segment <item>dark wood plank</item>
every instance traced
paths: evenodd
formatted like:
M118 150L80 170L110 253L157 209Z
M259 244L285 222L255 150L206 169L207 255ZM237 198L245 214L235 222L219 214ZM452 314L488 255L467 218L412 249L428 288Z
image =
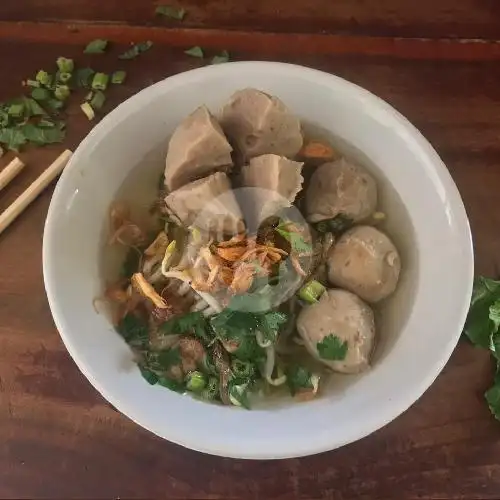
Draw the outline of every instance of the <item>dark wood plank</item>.
M500 490L500 425L491 417L482 397L493 373L488 355L462 343L434 385L409 411L372 436L337 451L303 459L274 462L247 462L204 456L160 440L141 429L113 409L90 386L67 355L52 322L44 294L41 265L41 237L50 195L47 191L1 237L0 254L0 432L0 498L141 498L150 497L189 498L291 498L368 499L441 498L496 499ZM389 56L303 55L284 56L281 47L271 44L255 49L253 44L240 42L238 59L278 59L301 63L338 74L367 88L393 104L424 132L445 160L461 192L469 214L475 240L478 273L494 274L500 267L500 211L486 208L496 206L500 184L499 155L500 117L500 66L497 61L405 60ZM0 100L18 94L20 81L63 54L108 71L116 67L115 53L84 59L79 44L1 42L0 59L7 69L0 81ZM130 78L124 86L109 92L111 106L154 81L201 63L182 54L178 47L158 46L127 66ZM25 153L29 167L0 199L0 210L21 191L63 147ZM75 147L91 126L75 109L69 118L67 146Z
M156 4L171 3L184 6L189 13L184 22L186 27L238 29L253 31L261 30L266 31L374 35L378 36L500 38L500 27L498 23L500 4L495 0L379 0L375 2L368 0L298 0L285 2L281 0L256 1L252 0L231 1L227 0L177 0L170 2L159 0L107 0L17 0L13 2L0 2L0 19L12 21L35 20L72 20L98 22L113 22L143 25L171 25L175 24L154 18L154 8Z

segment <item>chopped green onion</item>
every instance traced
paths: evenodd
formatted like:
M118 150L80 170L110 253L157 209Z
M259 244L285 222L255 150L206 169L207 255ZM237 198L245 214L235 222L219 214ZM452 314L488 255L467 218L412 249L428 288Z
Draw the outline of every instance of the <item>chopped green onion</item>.
M83 102L80 107L89 120L93 120L95 118L95 114L94 111L91 106L88 102Z
M98 90L102 91L106 90L108 83L109 79L109 75L108 75L104 73L96 73L93 78L92 83L92 89L94 90Z
M320 296L325 292L326 288L319 282L315 280L311 280L300 288L298 294L301 299L311 304L317 302Z
M9 121L9 117L8 113L4 111L0 111L0 128L6 127L8 125Z
M31 93L31 97L36 100L41 101L42 101L46 100L50 98L50 91L45 88L34 88Z
M66 85L57 85L55 90L54 93L55 98L61 101L63 101L67 99L70 95L70 90L68 86Z
M74 69L74 60L63 57L59 57L56 62L58 68L61 73L72 73Z
M29 79L25 81L26 86L33 87L35 88L40 87L40 82L33 80Z
M24 105L20 103L18 104L11 104L8 109L7 111L9 116L15 117L17 118L22 116L24 112Z
M105 94L101 91L96 91L91 99L90 104L94 110L98 110L102 108L105 102L106 98Z
M63 83L64 84L68 83L71 79L72 78L72 74L68 72L57 72L56 77L57 82Z
M212 64L216 64L225 63L229 61L229 54L227 50L223 50L220 54L213 57L211 63Z
M249 379L253 376L255 372L254 367L252 363L248 361L243 361L238 359L234 359L231 366L232 371L235 378Z
M112 74L111 79L111 83L114 84L122 84L125 80L126 76L126 72L121 70L120 71L116 71Z
M95 92L91 91L85 96L85 101L86 101L90 102L92 99L94 95L94 93Z
M192 57L200 58L204 58L204 53L202 48L198 46L195 46L188 49L183 53Z
M47 87L51 86L53 79L52 75L51 75L45 71L41 70L40 70L35 77L38 82L46 87Z
M95 72L92 68L88 67L76 70L76 83L79 87L88 88L90 87Z
M88 44L84 50L84 53L90 54L94 54L103 53L107 47L108 43L108 41L103 39L97 39L92 41Z
M206 400L213 400L218 396L219 392L219 381L217 377L214 376L209 378L205 388L200 394L201 397Z
M140 54L146 51L152 47L153 42L149 41L145 41L134 45L129 49L117 57L120 59L125 60L134 59Z
M243 407L247 409L250 409L248 398L248 383L237 385L231 385L229 389L229 400L233 405Z
M206 384L206 379L203 373L199 371L193 371L188 374L186 378L186 387L189 391L199 393L205 388Z

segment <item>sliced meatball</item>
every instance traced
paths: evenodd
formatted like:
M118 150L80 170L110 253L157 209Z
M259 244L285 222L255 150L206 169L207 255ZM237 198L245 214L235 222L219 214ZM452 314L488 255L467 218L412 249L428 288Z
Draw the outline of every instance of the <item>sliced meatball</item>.
M242 168L242 185L248 187L256 187L265 189L276 192L283 197L289 202L293 202L298 193L302 188L303 178L301 174L303 163L290 160L284 157L273 154L266 154L253 158L247 165Z
M241 212L232 190L229 179L225 173L218 172L205 178L194 181L169 194L165 199L167 211L174 216L185 226L194 226L204 230L221 232L225 234L234 234L240 232L244 229Z
M350 292L338 289L328 289L321 297L317 303L304 307L299 314L297 321L297 329L305 343L306 348L312 356L335 371L346 373L356 373L366 370L369 366L370 356L373 350L375 338L375 324L373 312L370 307L358 297Z
M341 214L355 222L360 221L368 217L375 211L377 203L377 187L374 178L363 168L344 159L326 163L316 169L311 178L306 195L306 212L308 220L313 223L333 218Z
M231 153L232 149L219 124L206 107L202 105L181 122L174 132L170 140L166 159L165 176L165 185L169 191L177 189L186 184L216 171L228 171L232 165Z
M368 226L358 226L344 233L337 243L331 250L328 257L328 278L331 283L354 292L360 297L368 302L375 303L387 297L395 291L398 281L401 268L401 263L399 253L389 237L376 228Z
M273 153L291 158L295 157L301 149L303 142L300 120L288 110L284 103L277 98L255 89L250 88L238 91L232 95L229 103L223 108L221 122L223 128L226 133L233 141L243 161L260 155Z

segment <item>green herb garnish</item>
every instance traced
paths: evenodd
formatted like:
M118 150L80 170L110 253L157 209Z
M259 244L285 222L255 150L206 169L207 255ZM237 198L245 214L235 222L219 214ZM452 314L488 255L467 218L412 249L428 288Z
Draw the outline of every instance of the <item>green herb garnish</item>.
M174 317L164 323L160 326L160 332L165 335L176 334L191 334L203 340L209 340L207 320L201 312L191 312L180 316Z
M15 118L19 118L23 116L24 112L24 105L21 103L16 103L10 105L7 110L8 115Z
M56 85L56 87L54 93L54 97L59 100L62 101L66 100L70 95L70 90L68 86L66 85Z
M186 388L184 384L173 379L168 377L163 376L158 378L158 384L175 392L181 393L181 394L185 392Z
M129 313L121 320L117 327L117 331L124 339L128 344L140 345L149 342L148 323L133 313Z
M317 302L320 297L326 290L325 286L316 280L312 280L307 283L301 287L298 293L299 298L310 304Z
M314 226L317 231L321 233L326 233L330 232L336 235L338 235L342 233L351 227L353 223L353 220L343 214L339 214L331 219L321 221L315 224Z
M186 377L186 389L192 392L198 393L202 392L206 385L207 381L205 375L199 371L194 371L189 373Z
M102 91L106 90L109 80L109 75L108 75L104 73L95 73L94 78L93 76L92 84L91 86L93 90L98 90Z
M46 87L50 87L52 85L53 77L48 73L46 71L40 70L35 77L38 82L42 85Z
M22 131L16 128L5 128L0 131L0 143L4 144L8 149L18 152L21 146L22 146L28 141Z
M120 59L127 60L133 59L142 53L148 50L153 46L153 42L149 41L145 41L134 45L129 49L117 57Z
M90 88L95 71L89 67L84 68L76 70L76 86L84 88Z
M291 247L293 251L299 254L306 254L312 252L312 245L305 241L304 237L298 232L289 229L289 223L285 222L281 222L275 229L279 234L289 242Z
M40 146L48 144L58 143L64 141L65 134L60 125L50 127L50 128L29 123L22 126L21 129L24 135L28 141Z
M102 108L105 102L106 98L105 94L101 91L97 90L93 95L90 101L90 104L94 110L98 110Z
M248 397L249 395L249 383L238 384L230 383L228 392L230 401L233 405L242 407L246 409L250 409L250 405Z
M114 84L121 84L125 81L126 77L126 72L121 70L120 71L116 71L112 74L111 79L111 83Z
M108 41L103 39L96 39L88 43L88 44L84 50L84 53L91 54L95 54L104 53L107 47L108 43Z
M139 365L139 369L144 379L151 385L155 385L159 380L158 375L149 369Z
M228 62L230 57L228 52L227 50L223 50L220 54L213 57L211 61L211 64L215 64L226 63Z
M198 46L195 46L188 49L183 53L192 57L204 59L204 53L202 48Z
M337 335L331 334L323 338L323 340L317 343L316 346L320 357L326 360L344 360L347 354L348 348L348 341L342 341Z
M216 399L219 395L219 381L217 377L209 377L208 381L204 390L200 393L200 397L206 400L210 401Z
M158 15L177 20L183 20L186 14L186 10L182 8L175 7L167 5L158 5L155 10L155 14Z
M31 95L32 98L38 101L44 101L50 98L50 91L45 88L33 88Z
M291 395L294 396L298 392L305 390L314 389L313 380L313 374L306 368L302 366L298 365L293 365L288 367L285 371L287 378L287 384L289 388Z
M58 68L61 73L67 73L71 74L73 72L74 68L74 60L63 57L59 57L56 62Z

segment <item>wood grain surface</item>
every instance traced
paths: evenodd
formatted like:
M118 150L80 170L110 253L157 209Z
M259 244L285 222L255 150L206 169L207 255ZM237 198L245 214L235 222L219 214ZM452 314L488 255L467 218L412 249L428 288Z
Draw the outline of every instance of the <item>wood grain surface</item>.
M43 226L51 192L46 192L1 236L0 253L0 498L139 498L288 499L292 498L365 499L499 499L500 495L500 423L492 418L481 396L491 381L492 367L487 355L462 342L438 379L411 409L381 430L356 443L330 453L294 460L255 462L208 457L165 442L143 430L116 411L90 386L68 355L53 324L44 292L41 259ZM464 199L474 235L477 273L496 275L500 270L500 211L497 207L500 188L500 54L494 38L500 34L499 5L496 1L451 0L411 2L379 0L376 9L370 1L229 2L220 0L187 2L193 9L183 27L149 28L152 1L21 0L0 3L0 100L18 95L21 81L62 55L107 71L117 68L116 55L124 45L103 56L83 56L82 45L99 33L122 43L150 38L158 43L140 58L126 63L129 80L109 93L108 110L143 87L168 76L205 63L185 56L182 49L201 39L214 52L224 47L234 53L234 58L290 61L332 72L369 89L396 107L422 131L444 159ZM69 109L67 142L63 145L23 153L28 167L0 196L1 211L66 147L75 148L91 127L76 106ZM445 39L453 36L493 38L485 43ZM437 38L433 40L390 39L391 35ZM248 32L262 29L260 43ZM301 44L290 31L302 32ZM10 156L0 159L0 168L8 163ZM91 24L95 21L112 21L116 24ZM35 19L52 21L37 26ZM331 36L319 31L344 32Z

